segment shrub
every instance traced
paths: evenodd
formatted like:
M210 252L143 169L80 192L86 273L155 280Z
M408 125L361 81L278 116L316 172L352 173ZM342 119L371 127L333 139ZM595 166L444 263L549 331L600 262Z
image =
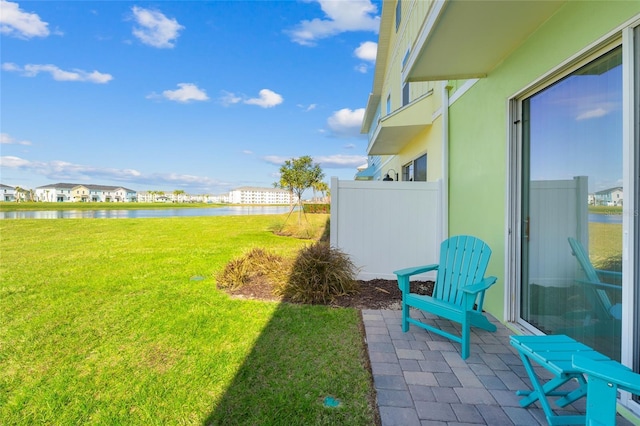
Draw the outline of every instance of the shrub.
M292 267L288 281L279 283L275 289L276 293L293 302L326 304L338 296L357 293L359 289L358 283L355 279L356 268L348 256L337 248L332 248L327 242L317 242L301 250Z
M324 216L311 216L307 217L305 214L305 219L300 224L293 220L277 221L271 225L270 230L276 235L296 238L301 239L308 239L317 240L326 234L328 239L329 231L329 218L325 218Z
M306 203L302 205L305 213L313 214L317 213L328 214L330 213L330 204L326 203Z
M254 248L240 258L234 259L227 263L225 267L216 277L218 288L233 290L237 289L249 283L253 280L268 280L272 282L279 281L286 281L287 272L289 263L286 259L276 254L267 251L261 248Z

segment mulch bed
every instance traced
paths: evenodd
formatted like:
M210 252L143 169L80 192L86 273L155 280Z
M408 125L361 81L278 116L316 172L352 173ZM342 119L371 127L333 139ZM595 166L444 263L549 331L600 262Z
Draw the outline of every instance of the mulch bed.
M348 307L361 310L368 309L400 309L401 293L396 280L375 279L367 281L359 281L360 287L360 292L353 295L347 295L338 297L330 303L330 306L337 307ZM252 280L251 282L238 289L227 292L236 297L254 299L277 301L283 301L282 299L273 295L271 285L265 280ZM411 291L420 294L431 295L433 290L433 281L416 281L411 283Z

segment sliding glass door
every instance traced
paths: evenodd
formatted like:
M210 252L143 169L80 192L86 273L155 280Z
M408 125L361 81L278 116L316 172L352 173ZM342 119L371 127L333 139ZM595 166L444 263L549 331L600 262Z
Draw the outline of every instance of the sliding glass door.
M623 251L623 209L629 189L625 188L623 176L623 93L622 48L618 46L602 52L560 80L521 100L522 134L522 153L520 246L521 258L520 318L545 334L566 334L618 360L621 356L621 329L624 302L623 297L622 255Z

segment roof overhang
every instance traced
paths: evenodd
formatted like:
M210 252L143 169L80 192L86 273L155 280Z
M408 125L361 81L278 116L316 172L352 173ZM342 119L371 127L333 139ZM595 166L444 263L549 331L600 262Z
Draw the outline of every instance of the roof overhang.
M368 155L394 155L399 153L403 147L427 127L432 124L433 109L431 91L422 97L389 115L380 119L378 123L368 148Z
M501 1L477 0L442 0L433 2L409 57L403 78L408 81L427 81L477 78L484 77L519 46L540 26L561 8L568 0L505 0Z

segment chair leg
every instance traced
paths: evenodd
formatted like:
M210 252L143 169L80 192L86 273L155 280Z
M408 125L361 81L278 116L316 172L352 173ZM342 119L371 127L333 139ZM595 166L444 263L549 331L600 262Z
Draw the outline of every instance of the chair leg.
M461 326L462 337L461 346L462 351L461 356L463 360L468 358L470 353L470 324L471 320L469 317L468 311L464 316Z
M409 324L408 319L410 314L409 311L409 307L403 300L402 305L402 331L404 332L408 332L409 330Z
M606 381L596 377L590 376L588 379L586 423L590 425L605 424L611 425L615 424L616 410L617 386L611 384Z

